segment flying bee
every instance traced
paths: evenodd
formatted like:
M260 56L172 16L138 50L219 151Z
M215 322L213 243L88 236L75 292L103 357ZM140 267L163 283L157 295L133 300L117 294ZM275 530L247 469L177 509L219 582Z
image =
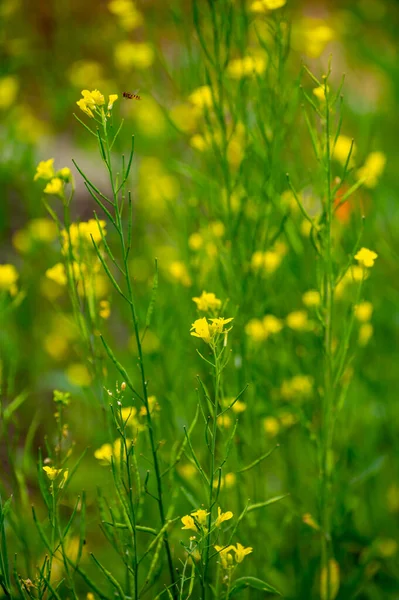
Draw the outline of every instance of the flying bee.
M141 98L137 93L133 93L123 92L123 97L128 99L135 100L141 100Z

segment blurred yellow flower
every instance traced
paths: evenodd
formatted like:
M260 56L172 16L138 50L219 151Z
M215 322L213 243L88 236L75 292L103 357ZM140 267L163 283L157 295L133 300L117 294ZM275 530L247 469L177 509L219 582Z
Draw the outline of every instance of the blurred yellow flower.
M371 338L373 334L374 329L371 323L363 323L359 329L358 340L359 345L363 347L367 345Z
M101 465L105 466L111 464L112 459L118 463L119 460L124 447L122 444L121 438L117 438L113 444L107 443L104 444L94 452L94 457L99 461ZM132 443L128 440L128 446Z
M329 42L333 40L336 36L334 29L328 25L322 19L310 17L305 17L295 25L293 32L293 47L299 51L304 53L311 58L316 58L320 56Z
M245 332L248 336L252 338L253 341L258 342L265 340L268 336L263 324L259 319L252 319L245 325Z
M199 250L202 247L203 243L203 237L198 233L194 233L192 234L191 234L188 240L188 244L191 249L195 251Z
M296 331L305 331L309 329L309 323L307 311L299 311L294 311L288 314L286 318L286 322L288 327Z
M64 183L62 179L58 177L55 177L49 181L43 190L45 194L54 195L62 196L63 194L64 187Z
M303 523L304 523L313 529L317 531L321 530L319 525L310 513L305 513L302 517L302 519Z
M191 299L196 303L198 310L202 311L206 311L210 310L214 311L220 308L222 304L221 300L217 299L214 293L208 293L205 291L203 291L200 297L195 297Z
M313 377L306 375L296 375L289 380L285 380L282 385L280 392L283 399L289 400L302 399L311 396L313 390L313 386L314 382Z
M233 517L233 513L230 511L225 512L227 513L222 513L221 509L222 508L218 507L218 516L214 524L216 526L214 527L219 527L223 522L229 520Z
M14 265L10 264L0 264L0 290L11 291L15 290L15 285L17 281L19 276L17 271Z
M361 265L364 267L369 268L373 267L375 261L378 257L378 254L364 247L362 247L357 253L354 257L359 263Z
M111 0L108 5L109 11L118 17L120 25L127 31L131 31L136 28L140 27L143 23L143 17L132 0Z
M175 127L185 133L191 133L195 130L197 126L198 116L198 111L195 106L188 104L179 104L170 109L169 116Z
M347 136L341 134L339 135L333 148L332 157L344 166L346 163L353 141L352 139ZM350 162L349 163L349 167L353 166L354 162L354 157L356 153L356 146L354 143L353 145ZM332 138L331 142L332 144L333 140Z
M263 421L263 426L265 431L267 435L271 437L275 437L279 432L280 428L280 424L277 418L270 416L272 417L266 417Z
M239 79L243 78L257 75L261 75L265 72L266 68L266 59L262 56L249 56L249 55L242 58L233 59L228 63L227 68L227 74L233 79Z
M398 543L395 539L391 538L383 538L378 540L377 539L375 546L379 554L385 558L389 558L394 556L398 551Z
M365 302L367 301L355 305L355 307L354 307L356 319L361 322L366 322L370 320L373 312L373 306L371 302Z
M213 98L212 90L210 86L205 85L197 88L189 95L188 99L194 107L202 111L206 108L211 109L214 103ZM213 93L216 94L216 92Z
M283 322L279 319L273 315L267 315L263 318L262 323L265 331L267 335L279 333L282 330L283 326Z
M34 176L34 181L40 178L40 179L51 180L55 175L54 166L54 159L52 158L45 161L40 161L36 169L36 172Z
M64 264L58 263L52 267L46 270L45 274L47 278L48 278L60 285L64 287L67 283L67 278Z
M173 261L169 266L169 272L173 278L183 284L184 286L188 287L192 284L191 279L188 273L186 265L181 261Z
M69 79L73 86L80 88L86 85L94 86L99 84L103 76L103 66L98 62L90 60L79 60L72 63L67 73Z
M110 306L110 302L107 300L101 300L99 303L99 316L103 319L108 319L111 313Z
M47 476L50 480L50 481L54 481L57 477L62 471L62 469L57 469L53 467L47 466L43 466L43 470L44 470Z
M166 130L166 120L163 111L156 100L150 96L142 96L142 102L131 105L134 112L135 123L138 130L147 136L153 138L163 136Z
M356 175L357 179L363 182L364 185L369 188L373 188L377 185L378 181L382 174L385 168L386 162L386 156L381 152L377 151L369 154L364 164L361 168L357 170Z
M19 88L19 80L14 76L11 75L0 78L0 110L4 110L10 107L16 100Z
M78 363L71 363L66 369L66 375L70 383L76 386L81 387L87 387L91 384L92 380L91 376L87 368L84 364Z
M339 565L336 560L330 559L327 565L322 568L320 576L320 594L321 600L335 600L339 590L340 584L340 570Z
M72 175L71 171L68 167L64 167L57 171L56 176L57 176L63 179L67 182L71 181Z
M313 93L319 100L324 101L326 98L326 90L324 86L320 86L318 87L313 89ZM327 95L329 91L328 85L327 88Z
M320 294L317 290L309 290L303 294L302 299L302 300L305 305L306 306L310 308L319 306L321 301Z
M132 68L143 69L149 68L153 63L155 58L154 49L146 42L138 43L131 42L126 40L118 43L115 48L114 55L115 62L117 67L123 70L128 70Z
M263 263L264 269L267 274L273 274L280 265L282 260L281 254L275 251L266 251L263 256Z
M258 14L264 14L271 10L275 10L284 6L287 0L257 0L252 3L250 8L251 12Z

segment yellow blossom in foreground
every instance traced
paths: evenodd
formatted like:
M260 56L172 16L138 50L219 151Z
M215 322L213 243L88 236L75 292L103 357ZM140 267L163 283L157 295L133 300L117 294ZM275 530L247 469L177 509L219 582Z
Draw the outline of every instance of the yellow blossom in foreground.
M205 317L196 320L192 325L191 335L203 339L206 343L210 343L211 339L211 333L209 324L206 318Z
M386 160L386 156L380 151L370 153L366 160L364 165L356 172L357 179L362 181L365 186L369 188L374 188L377 184L379 179L383 172L385 168Z
M208 293L205 291L203 291L200 297L195 297L191 299L196 303L198 310L202 311L206 311L210 310L214 311L220 308L222 303L221 300L217 299L214 293Z
M113 104L118 100L118 95L116 94L110 94L108 100L108 104L107 109L110 110L113 108Z
M195 524L195 521L193 517L189 515L186 515L181 518L183 525L182 529L185 530L192 530L196 532L197 532L197 528Z
M58 263L52 267L46 270L45 274L47 278L48 278L60 285L63 286L67 284L67 278L64 264Z
M321 301L320 294L317 290L309 290L303 294L302 299L302 300L305 305L306 306L310 308L319 306Z
M197 511L191 513L191 514L201 526L202 526L206 525L207 521L207 517L209 514L206 510L202 509L198 509Z
M355 316L358 321L362 322L366 322L370 320L373 312L373 306L371 302L362 302L362 303L355 305L354 309L355 311Z
M231 551L235 550L234 546L230 545L225 547L217 545L214 546L214 547L220 559L222 568L227 569L232 566L233 562L233 558L231 554L230 555Z
M54 166L54 159L49 159L46 161L40 161L36 169L36 172L34 176L34 181L40 179L51 180L55 175Z
M255 57L253 56L244 56L246 57L231 60L227 66L227 74L233 79L240 79L245 77L258 75L262 75L266 69L266 61L264 57L260 56Z
M373 267L375 261L378 257L377 253L373 251L366 248L362 247L357 253L354 257L359 263L361 265L367 268L369 268Z
M229 323L233 320L233 318L223 319L225 318L217 317L219 318L214 318L210 319L212 323L210 327L213 335L216 334L214 333L219 334L226 333L232 329L230 327L228 330L224 330L224 326Z
M0 264L0 290L11 291L15 288L16 281L17 281L19 276L17 271L14 265L10 264Z
M237 563L241 563L245 557L246 556L251 553L252 553L253 549L252 547L248 547L246 548L242 545L238 542L234 548L236 561Z
M94 118L94 114L93 113L89 107L85 99L81 99L76 102L76 103L81 110L90 117L93 118Z
M308 316L306 311L294 311L289 314L286 318L286 322L288 327L296 331L304 331L309 329L309 325Z
M62 196L63 195L64 183L62 179L58 177L55 177L49 181L43 190L45 194L56 195Z
M214 527L219 527L223 522L229 520L233 517L233 513L230 511L225 512L227 513L222 513L221 509L222 508L218 507L218 516L214 524L216 526Z
M50 481L54 481L57 477L62 471L62 469L57 469L53 467L48 466L44 466L43 469L50 480Z
M286 4L286 0L257 0L251 4L250 8L251 12L258 14L264 14L271 10L275 10L282 7Z

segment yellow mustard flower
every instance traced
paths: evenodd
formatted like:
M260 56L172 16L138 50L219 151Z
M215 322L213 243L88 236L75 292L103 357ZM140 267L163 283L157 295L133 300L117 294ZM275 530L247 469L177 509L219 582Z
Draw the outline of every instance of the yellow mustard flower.
M213 105L213 95L211 87L207 85L205 85L197 88L189 95L188 99L194 107L202 111L205 109L211 109Z
M296 331L304 331L309 329L308 315L306 311L294 311L287 315L286 320L287 326L292 329Z
M132 68L143 69L149 68L154 63L155 56L153 48L147 42L136 43L126 40L118 43L115 48L114 53L114 57L117 67L123 70L128 70Z
M19 88L19 83L17 78L11 75L0 78L0 110L4 110L12 106L17 96Z
M223 513L222 512L220 507L218 507L218 516L214 524L216 526L214 527L219 527L223 522L229 520L233 517L233 513L230 511Z
M196 511L191 513L191 514L201 526L205 526L207 522L207 517L210 513L203 509L199 509Z
M67 167L64 167L57 171L56 175L61 178L68 182L71 180L72 176L71 170Z
M113 104L118 100L118 95L116 94L110 94L108 100L108 104L107 109L110 110L113 108Z
M377 151L369 154L366 160L364 165L356 172L357 179L362 181L365 186L369 188L374 188L377 184L379 179L383 172L385 168L386 161L386 157L381 151Z
M367 345L371 338L373 334L374 330L373 325L370 323L363 323L359 329L358 340L359 345L363 347Z
M58 177L55 177L49 181L43 190L45 194L54 195L62 196L63 194L64 187L64 183L62 179Z
M327 91L324 86L318 86L318 87L313 89L313 93L320 101L324 101L326 98L326 90L328 95L329 89L327 85Z
M332 157L344 166L346 163L353 141L353 140L344 134L339 135L333 148ZM349 166L353 166L353 160L355 156L356 152L356 147L354 143L353 145L350 162L349 161ZM330 141L333 142L333 140Z
M7 291L12 291L15 289L15 285L17 281L19 276L17 271L14 265L10 264L0 264L0 290Z
M262 75L266 69L266 59L262 56L251 56L249 55L242 58L233 59L228 63L227 68L227 75L233 79L241 79L245 77L249 77L257 75Z
M372 316L373 310L373 306L371 302L365 302L367 301L355 305L355 307L354 307L356 319L361 322L366 322L370 320Z
M262 323L265 331L267 335L279 333L282 330L283 326L283 322L279 319L273 315L267 315L263 318Z
M225 547L217 545L214 546L214 547L220 559L222 568L227 569L228 569L232 566L233 562L233 556L231 555L231 551L235 550L234 546L230 545Z
M214 293L208 293L205 291L203 291L200 297L195 297L191 299L196 303L198 310L202 311L206 311L210 310L214 311L220 308L222 303L221 300L217 299Z
M225 318L217 317L219 318L214 318L210 319L212 323L210 327L213 334L217 333L218 334L226 333L230 331L232 327L228 328L230 329L224 330L224 326L229 323L233 320L233 318L223 319Z
M186 515L181 518L181 521L183 524L182 530L192 530L196 532L197 532L197 528L193 517L189 515Z
M45 274L48 279L50 279L60 285L63 286L67 284L67 278L64 264L58 263L52 267L46 270Z
M264 14L271 10L275 10L284 6L285 6L287 0L256 0L251 4L250 9L252 13L259 14Z
M143 23L143 16L137 8L135 4L132 0L111 0L108 5L108 8L119 20L120 25L127 31L131 31L136 28L141 26Z
M304 523L313 529L317 531L320 530L320 526L319 525L315 520L310 513L305 513L302 517L302 519L303 523Z
M301 399L309 397L312 394L314 381L312 377L307 375L296 375L289 380L285 380L282 385L280 390L282 398L287 400L296 399Z
M279 432L280 428L280 424L277 418L272 416L270 417L266 417L263 421L263 426L265 431L267 435L271 437L275 437Z
M53 467L48 466L44 466L43 469L45 472L47 476L50 481L54 481L62 471L62 469L57 469Z
M52 158L45 161L40 161L36 169L36 172L34 176L34 181L40 179L51 180L55 175L54 166L54 159Z
M248 547L246 548L238 542L234 548L233 546L234 549L236 561L237 563L241 563L245 557L246 556L251 553L252 553L253 549L252 547Z
M104 95L99 92L100 91L96 89L91 91L83 89L81 93L87 105L93 108L104 105L105 103Z
M72 363L67 367L66 371L66 375L70 383L76 386L83 387L87 387L91 384L92 378L87 368L84 364L78 363Z
M354 257L359 263L361 265L364 267L369 268L373 267L375 261L378 257L378 254L373 251L368 249L364 247L362 247L357 253Z
M311 308L319 306L321 301L320 294L317 290L307 290L302 296L302 300L305 305L309 308Z
M280 265L282 260L282 256L279 252L272 250L268 250L263 255L263 263L264 269L267 274L273 274Z
M117 465L120 458L124 451L124 444L122 444L121 438L117 438L113 444L107 443L104 444L94 452L94 457L98 460L101 465L105 466L111 464L113 459ZM132 446L131 445L131 440L127 440L128 447Z
M169 266L169 272L176 281L180 282L183 286L189 287L192 282L187 269L186 265L181 261L173 261Z
M195 321L192 325L191 331L191 335L200 338L204 341L209 344L211 341L211 333L210 326L205 316L203 318L195 320Z
M266 339L268 335L265 329L264 325L261 320L257 319L252 319L245 325L245 333L255 342L260 342Z
M103 319L108 319L111 313L110 306L110 302L107 300L101 300L99 303L99 316Z
M204 241L202 236L200 233L196 232L196 233L191 234L188 240L188 244L190 248L194 251L198 251L203 245Z
M76 102L76 103L81 110L90 117L94 119L94 115L92 111L89 107L88 104L85 99L81 99Z

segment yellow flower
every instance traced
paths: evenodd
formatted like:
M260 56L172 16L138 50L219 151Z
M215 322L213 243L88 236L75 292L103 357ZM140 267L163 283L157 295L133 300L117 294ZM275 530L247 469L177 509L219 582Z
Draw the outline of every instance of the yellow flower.
M368 323L363 323L360 328L359 331L358 341L360 346L366 346L371 338L374 330L372 324Z
M279 432L280 428L280 425L278 419L274 417L266 417L263 421L263 426L266 433L268 435L271 437L275 437Z
M182 530L192 530L196 532L197 532L197 528L195 524L195 522L192 516L188 515L181 517L181 520L183 524Z
M99 90L96 89L90 92L87 90L83 90L81 93L87 105L93 108L97 106L101 106L104 105L105 101L103 94L100 93Z
M130 0L111 0L108 5L108 9L119 18L120 25L127 31L130 31L142 25L143 21L143 16L138 10L134 3Z
M94 114L93 113L88 106L88 105L85 99L80 99L80 100L76 102L76 103L83 112L89 116L89 117L94 118Z
M186 265L181 261L173 261L169 267L169 271L173 278L180 282L183 285L187 287L191 285L191 279L188 273Z
M67 367L66 372L67 377L70 383L76 386L83 387L88 387L91 383L92 379L90 374L86 366L80 363L72 363Z
M258 14L264 14L271 10L275 10L282 7L286 4L286 0L257 0L252 3L250 8L251 12Z
M193 233L189 238L188 243L189 247L194 251L197 251L202 247L203 243L203 237L198 233Z
M324 86L320 86L318 87L313 89L313 93L320 101L324 101L326 98L326 90ZM329 91L329 89L327 85L327 94Z
M46 277L57 283L62 286L67 285L67 278L65 268L62 263L57 263L52 267L45 272Z
M116 94L110 94L108 100L108 104L107 109L110 110L114 107L113 106L114 102L118 100L118 95Z
M19 83L17 78L13 76L5 76L0 79L0 109L6 109L10 107L14 102L17 96L19 87Z
M393 556L397 553L398 549L398 543L395 539L389 538L384 538L378 540L376 544L376 548L380 555L385 558L389 558Z
M233 558L230 552L236 548L232 545L230 545L226 547L215 545L214 547L215 549L218 553L221 563L222 568L227 569L232 566L233 562Z
M373 306L371 302L362 302L354 307L356 319L361 322L366 322L370 320L372 315L373 310Z
M252 338L253 341L258 342L265 340L268 336L268 335L262 322L258 319L252 319L245 325L245 331L248 336Z
M107 443L104 444L94 452L94 455L97 460L99 460L100 464L104 466L111 464L113 459L117 464L120 459L121 455L124 451L124 444L122 444L121 438L117 438L113 444ZM129 439L127 442L129 448L132 442Z
M210 325L213 334L217 333L219 334L226 333L231 330L231 326L228 330L224 330L224 325L232 321L234 319L232 318L225 319L223 318L213 318L209 320L213 321L211 327Z
M204 341L209 344L211 340L211 333L208 320L204 317L196 320L192 325L191 331L191 335L200 338Z
M200 297L195 297L191 299L196 303L198 310L202 311L206 311L210 310L215 311L221 307L221 300L217 299L214 293L208 293L205 291L203 291Z
M214 527L219 527L223 522L229 520L233 517L233 513L230 511L225 512L227 513L222 513L221 509L222 508L218 507L218 516L214 524L216 526Z
M68 167L64 167L59 170L56 175L68 182L71 180L72 174L69 168Z
M283 326L283 322L279 319L273 315L266 315L263 319L262 321L264 329L267 335L279 333L282 330Z
M40 161L36 169L36 172L34 176L34 181L40 178L40 179L51 180L55 175L53 164L54 164L54 159L49 159L46 161Z
M62 471L62 469L57 469L53 467L45 466L44 465L43 469L50 480L50 481L54 481L57 477Z
M281 263L282 259L282 255L275 251L266 251L263 255L263 264L266 274L270 274L274 273Z
M108 300L101 300L99 304L99 316L104 319L108 319L111 313L110 306L110 304Z
M249 55L242 58L234 59L229 62L227 66L227 74L233 79L240 79L245 77L258 75L262 75L266 69L266 61L263 56L259 56L255 57Z
M364 165L356 172L356 176L358 180L362 180L365 186L369 188L373 188L377 185L379 177L381 176L384 170L386 162L386 156L381 152L377 151L369 154L366 160Z
M251 553L252 553L253 549L254 548L250 547L245 548L244 546L237 542L236 547L232 547L234 548L236 561L237 563L241 563L243 561L244 557Z
M202 111L206 108L211 109L213 105L213 99L212 90L210 86L206 85L195 89L189 96L188 99L196 108Z
M375 252L363 247L357 252L357 253L354 257L359 263L361 265L365 267L369 268L373 267L375 261L378 257L378 256Z
M114 51L114 57L117 67L123 70L128 70L133 67L139 69L145 69L149 67L153 64L155 57L153 49L150 45L144 42L142 43L135 43L128 41L122 41L117 44Z
M17 271L14 265L10 264L0 264L0 290L11 291L15 288L16 281L17 281L19 276Z
M286 318L286 322L288 327L296 331L303 331L308 329L309 327L308 315L307 315L306 311L294 311L289 314Z
M62 196L63 194L64 183L62 179L58 177L55 177L48 182L44 189L44 193L52 195L57 195Z
M333 149L332 157L344 166L346 163L353 140L347 136L343 135L339 135L336 141L335 145ZM349 161L349 166L353 166L353 159L355 155L356 151L356 147L353 143L353 145L350 162ZM330 141L333 142L333 140Z
M201 526L205 526L207 522L207 517L209 514L206 510L202 509L198 509L197 511L191 513L191 514Z
M302 299L302 300L305 305L306 306L310 308L319 306L321 301L320 294L317 290L309 290L303 294Z
M296 399L300 399L308 397L312 394L314 381L312 377L307 375L295 375L291 380L287 380L283 382L281 389L281 397L287 400Z

